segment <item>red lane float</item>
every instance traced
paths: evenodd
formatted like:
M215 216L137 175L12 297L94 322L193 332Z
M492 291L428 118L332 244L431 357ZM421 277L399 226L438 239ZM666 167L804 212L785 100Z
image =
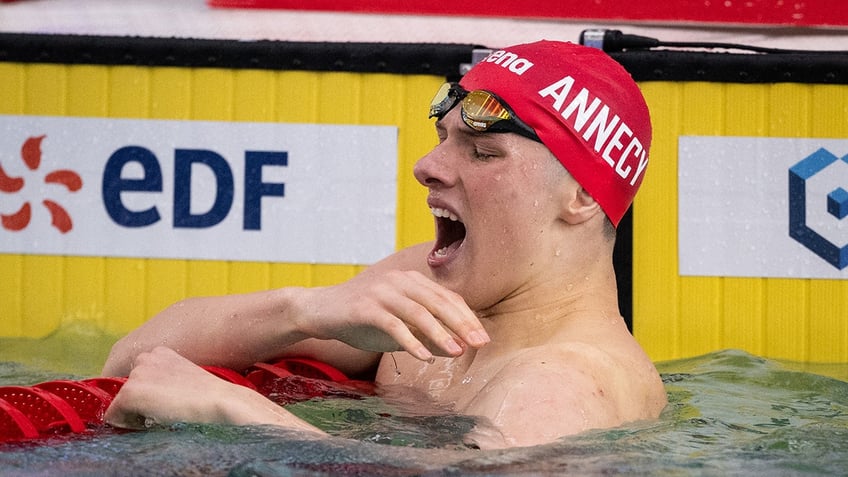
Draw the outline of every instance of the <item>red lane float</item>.
M78 381L64 380L49 381L30 386L0 386L0 442L21 441L70 433L81 433L103 425L103 417L107 408L126 380L122 377L97 377ZM272 364L258 362L244 373L217 366L203 366L205 370L222 379L257 391L280 404L288 404L313 398L333 396L355 398L372 393L373 385L367 382L351 380L340 371L322 362L304 358L288 358Z

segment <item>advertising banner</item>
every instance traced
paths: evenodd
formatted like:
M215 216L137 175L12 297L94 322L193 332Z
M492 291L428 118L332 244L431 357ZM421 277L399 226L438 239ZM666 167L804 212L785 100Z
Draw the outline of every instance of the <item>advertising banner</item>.
M848 140L778 138L682 136L679 140L679 266L681 275L848 279L848 146Z
M382 126L155 120L28 116L0 116L0 253L314 263L369 264L393 252L395 243L398 128Z

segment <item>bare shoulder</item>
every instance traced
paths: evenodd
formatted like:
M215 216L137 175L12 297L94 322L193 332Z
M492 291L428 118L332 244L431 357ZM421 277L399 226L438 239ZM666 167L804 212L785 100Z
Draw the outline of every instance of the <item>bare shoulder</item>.
M384 258L367 269L366 272L384 272L392 270L412 270L421 272L429 276L429 271L426 260L427 255L432 247L432 242L425 242L402 249Z
M489 417L500 431L505 446L535 445L552 441L562 436L574 434L591 429L613 427L628 422L657 417L666 403L665 391L653 365L640 355L629 360L625 355L616 355L590 344L574 342L565 344L528 349L509 360L470 404L466 412ZM501 447L494 443L480 443L485 447Z
M576 382L581 382L589 387L584 392L590 392L590 397L607 403L615 412L615 420L623 422L656 417L666 404L666 395L664 387L655 366L632 338L620 343L619 347L607 347L581 342L571 342L549 347L529 349L527 353L515 358L513 369L532 374L532 369L545 369L535 364L545 361L565 373ZM513 370L503 370L509 374Z

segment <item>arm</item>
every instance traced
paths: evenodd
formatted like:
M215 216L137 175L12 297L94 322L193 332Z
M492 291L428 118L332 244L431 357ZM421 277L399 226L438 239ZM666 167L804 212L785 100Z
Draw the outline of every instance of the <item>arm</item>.
M103 369L103 374L119 376L128 374L137 355L162 345L170 347L193 362L200 364L211 364L238 369L243 369L258 361L263 361L276 357L288 346L304 340L307 336L297 330L295 322L290 315L297 299L298 289L288 288L240 295L213 297L190 298L170 306L118 341L113 347ZM299 347L309 349L306 342Z
M438 285L418 270L425 267L424 255L429 245L423 244L394 254L345 283L324 288L287 288L242 295L188 299L171 306L116 343L104 367L104 375L126 375L136 355L162 345L167 346L193 362L242 369L256 362L295 352L323 360L353 375L376 365L381 352L404 349L423 361L435 355L454 356L461 354L463 344L478 347L486 343L488 338L479 321L460 296Z
M112 426L139 429L156 425L167 425L178 422L246 424L267 424L323 434L320 430L300 419L253 390L227 382L214 376L167 348L159 347L150 352L139 354L130 376L107 410L104 420Z

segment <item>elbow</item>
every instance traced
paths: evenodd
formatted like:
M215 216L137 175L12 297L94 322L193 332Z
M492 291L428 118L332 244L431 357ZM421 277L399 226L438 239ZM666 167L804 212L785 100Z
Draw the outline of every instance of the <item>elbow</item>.
M101 376L108 377L116 377L127 376L131 369L131 365L133 357L127 337L123 337L113 345L101 371Z

